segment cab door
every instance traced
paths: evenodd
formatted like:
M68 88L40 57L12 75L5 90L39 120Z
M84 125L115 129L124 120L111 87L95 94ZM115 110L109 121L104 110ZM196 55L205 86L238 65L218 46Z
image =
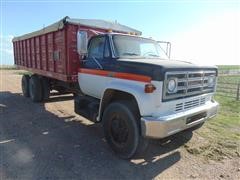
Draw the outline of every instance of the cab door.
M107 76L108 71L112 69L112 65L113 61L111 57L110 45L109 41L109 37L105 35L101 36L97 36L92 38L89 43L88 54L82 70L79 74L79 78L78 78L80 86L82 92L86 94L100 99L103 92L105 88L107 83L111 80L111 78Z

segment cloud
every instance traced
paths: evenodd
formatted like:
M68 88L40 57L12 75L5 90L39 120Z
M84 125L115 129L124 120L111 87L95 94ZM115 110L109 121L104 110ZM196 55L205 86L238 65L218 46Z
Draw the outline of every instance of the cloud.
M202 22L195 23L184 32L177 33L171 40L173 45L172 50L172 57L176 59L188 60L192 62L203 64L240 64L240 53L239 49L240 45L240 34L239 36L240 28L240 12L227 12L210 17L206 17Z
M2 35L4 36L0 36L0 52L1 56L0 56L1 58L0 65L5 64L10 65L8 64L13 64L14 62L13 51L13 47L12 43L13 35Z

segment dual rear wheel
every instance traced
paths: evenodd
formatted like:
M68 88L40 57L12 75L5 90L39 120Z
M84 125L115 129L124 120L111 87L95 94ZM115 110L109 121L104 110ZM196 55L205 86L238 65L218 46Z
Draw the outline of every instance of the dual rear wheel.
M50 86L49 81L47 78L38 76L39 75L33 75L31 76L27 75L23 75L22 78L22 90L23 94L25 97L29 97L35 102L40 102L49 98L50 92Z

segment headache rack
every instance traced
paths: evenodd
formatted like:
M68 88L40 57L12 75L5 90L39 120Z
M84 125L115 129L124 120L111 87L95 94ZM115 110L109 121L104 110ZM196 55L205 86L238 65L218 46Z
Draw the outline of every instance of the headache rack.
M164 85L163 96L163 100L168 100L177 99L181 98L186 97L208 93L214 92L215 91L216 81L216 71L206 71L202 70L204 71L185 71L171 72L167 72L165 75ZM168 81L171 79L175 79L177 82L177 88L175 92L171 93L168 92L167 87ZM215 79L214 80L214 85L210 86L208 81L210 77Z

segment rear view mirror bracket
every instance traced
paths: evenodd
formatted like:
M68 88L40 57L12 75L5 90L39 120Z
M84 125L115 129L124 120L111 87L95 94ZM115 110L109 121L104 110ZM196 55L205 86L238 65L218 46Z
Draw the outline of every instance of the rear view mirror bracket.
M171 43L166 41L156 41L160 44L158 45L165 44L165 50L164 50L166 55L167 55L170 60L171 50Z

